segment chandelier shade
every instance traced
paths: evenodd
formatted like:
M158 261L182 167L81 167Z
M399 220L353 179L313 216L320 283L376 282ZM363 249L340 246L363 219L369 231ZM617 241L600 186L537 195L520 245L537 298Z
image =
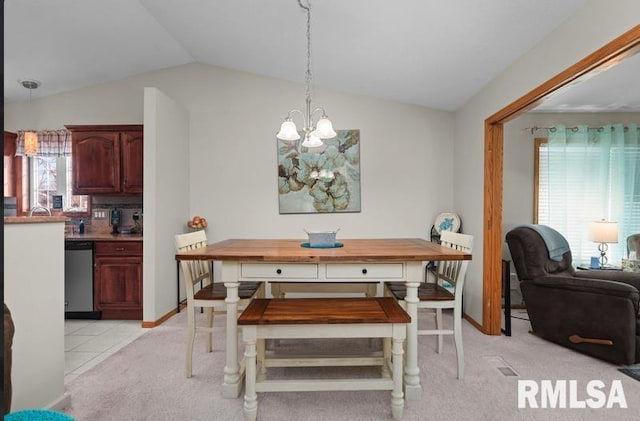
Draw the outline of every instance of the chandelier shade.
M333 128L331 121L325 116L318 121L316 126L316 130L314 132L319 138L323 139L327 139L335 137L337 135Z
M277 138L284 140L292 141L300 139L300 136L297 130L295 123L290 120L285 120L282 124L280 130L277 135Z
M321 139L312 132L305 135L305 139L302 144L302 146L307 147L319 147L323 145L324 144Z

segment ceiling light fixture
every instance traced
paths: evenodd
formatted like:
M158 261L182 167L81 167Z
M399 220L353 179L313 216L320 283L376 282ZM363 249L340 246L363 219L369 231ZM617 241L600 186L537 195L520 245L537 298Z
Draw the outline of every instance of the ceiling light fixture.
M323 145L322 139L327 139L335 137L336 135L331 122L326 115L324 108L320 107L311 110L311 80L312 76L311 69L311 4L309 0L307 6L303 5L301 0L298 1L299 6L307 12L307 67L305 80L306 84L306 114L297 109L292 109L288 114L281 126L280 130L276 135L278 139L291 141L301 139L296 126L292 119L294 113L300 113L304 119L304 126L305 138L301 146L310 147L318 147ZM320 110L322 114L315 127L311 116Z
M24 152L26 156L33 156L37 155L38 149L38 139L37 132L32 130L24 131ZM36 89L40 86L41 82L34 80L24 80L20 82L24 88L29 89L29 105L31 105L32 94L32 90Z

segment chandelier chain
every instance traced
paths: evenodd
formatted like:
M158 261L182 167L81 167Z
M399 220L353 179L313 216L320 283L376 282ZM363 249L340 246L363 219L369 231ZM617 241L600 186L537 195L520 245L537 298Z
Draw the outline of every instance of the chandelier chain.
M307 67L305 75L306 91L306 97L308 101L311 97L311 82L312 78L311 63L311 1L309 0L307 6L302 4L301 0L298 0L299 6L306 10L307 16L306 28L307 42Z

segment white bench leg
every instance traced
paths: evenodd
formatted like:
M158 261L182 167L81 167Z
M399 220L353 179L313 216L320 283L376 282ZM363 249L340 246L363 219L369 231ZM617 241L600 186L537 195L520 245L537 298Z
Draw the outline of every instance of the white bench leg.
M257 373L257 378L261 380L265 380L267 373L265 361L266 355L266 346L265 339L258 339L257 342L257 366L259 370Z
M257 416L257 396L255 388L256 384L256 359L257 355L256 348L256 330L255 326L243 327L243 336L245 343L245 382L244 413L245 421L255 421Z
M405 335L399 332L407 328L403 325L395 325L393 329L392 350L392 369L393 389L391 393L391 406L393 418L397 420L401 419L403 414L404 406L403 379L403 344Z

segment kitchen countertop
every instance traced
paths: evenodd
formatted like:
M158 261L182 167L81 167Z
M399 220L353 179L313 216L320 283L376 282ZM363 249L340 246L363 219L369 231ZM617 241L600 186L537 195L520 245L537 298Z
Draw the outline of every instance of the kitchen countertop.
M65 241L143 241L143 235L138 233L134 234L111 234L110 230L87 231L83 234L79 234L75 226L73 233L65 230ZM22 216L17 217L4 217L4 224L20 224L43 223L52 223L65 222L69 221L69 218L64 216L34 216L30 217Z
M98 231L100 232L86 232L83 234L79 234L78 232L70 233L65 233L65 240L68 241L143 241L143 234L112 234L109 232Z
M29 217L25 216L17 216L15 217L4 217L4 223L7 224L32 223L44 223L65 222L69 220L69 218L64 216L33 216Z

